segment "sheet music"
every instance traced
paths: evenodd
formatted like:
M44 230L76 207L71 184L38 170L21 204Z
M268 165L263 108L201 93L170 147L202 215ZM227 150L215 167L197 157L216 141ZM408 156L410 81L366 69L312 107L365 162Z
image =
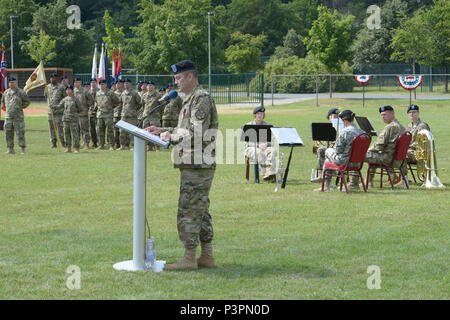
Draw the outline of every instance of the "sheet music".
M290 146L294 145L299 146L304 146L303 142L301 138L298 134L296 128L271 128L271 130L276 140L280 146L284 145L288 145Z
M342 119L338 118L334 118L332 119L331 120L332 124L334 128L335 128L337 132L341 132L345 127L343 122Z
M145 140L153 143L159 146L161 146L168 149L169 143L168 141L164 141L159 138L159 136L151 134L143 129L137 127L129 123L122 120L118 121L115 126L126 131L131 134Z

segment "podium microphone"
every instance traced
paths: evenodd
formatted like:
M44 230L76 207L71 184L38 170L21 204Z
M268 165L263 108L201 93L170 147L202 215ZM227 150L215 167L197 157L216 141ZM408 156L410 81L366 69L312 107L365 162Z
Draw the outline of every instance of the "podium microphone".
M137 127L142 129L142 125L145 119L149 117L150 115L163 106L167 105L170 101L170 100L174 99L179 96L178 95L177 91L173 90L171 90L168 95L164 96L157 101L161 103L155 107L148 112L140 121Z

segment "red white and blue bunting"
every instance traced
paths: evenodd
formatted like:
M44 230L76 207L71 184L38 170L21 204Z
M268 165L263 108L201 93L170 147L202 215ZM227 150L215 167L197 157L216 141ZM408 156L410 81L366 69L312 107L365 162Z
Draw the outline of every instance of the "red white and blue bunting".
M363 86L367 84L370 80L373 77L370 75L355 75L355 79L359 84Z
M420 85L423 80L424 76L422 75L412 75L408 76L397 76L398 81L399 83L402 87L403 88L410 91L415 89Z

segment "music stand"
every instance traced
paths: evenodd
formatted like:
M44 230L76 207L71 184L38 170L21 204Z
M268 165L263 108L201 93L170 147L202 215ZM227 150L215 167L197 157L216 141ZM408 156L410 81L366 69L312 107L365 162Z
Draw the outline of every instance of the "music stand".
M254 143L255 149L255 160L254 167L255 179L255 183L260 183L259 176L258 158L257 153L257 143L267 143L271 142L271 133L270 128L274 127L271 125L250 125L248 124L243 126L242 130L242 134L239 140L245 142L250 142Z
M303 142L297 132L296 128L271 128L271 132L273 133L274 137L279 146L290 146L291 148L286 169L284 174L282 183L281 188L283 189L285 188L290 165L293 151L293 148L297 146L304 146Z
M370 121L367 117L357 116L355 118L360 128L364 131L371 136L377 136L377 133Z
M114 125L117 127L133 135L134 137L134 166L133 189L133 260L124 261L114 264L113 268L117 270L136 271L148 270L145 267L145 224L146 202L146 160L147 156L146 147L146 140L167 149L170 143L162 140L158 136L151 134L144 130L122 120L120 120ZM154 261L159 265L163 264L163 261Z
M335 128L333 127L332 123L311 123L312 140L315 141L327 141L328 146L330 141L335 141L337 132Z

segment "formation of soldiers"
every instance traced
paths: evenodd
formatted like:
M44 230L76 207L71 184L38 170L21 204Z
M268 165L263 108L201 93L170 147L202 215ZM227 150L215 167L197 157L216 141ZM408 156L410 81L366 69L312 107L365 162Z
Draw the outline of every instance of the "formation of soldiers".
M133 140L128 133L113 127L119 120L123 120L134 125L138 124L149 111L159 104L159 99L175 88L172 84L168 84L164 90L155 91L155 84L151 81L140 81L137 85L137 91L133 89L131 79L118 80L108 89L106 80L101 80L98 85L97 78L83 84L80 78L75 78L73 86L69 84L66 77L62 78L59 84L57 74L51 74L48 89L49 104L47 108L51 148L57 148L57 140L65 148L65 152L80 153L80 148L89 149L129 150L133 148ZM7 113L7 137L8 153L14 153L11 130L16 130L19 137L19 144L24 154L25 150L23 111L30 103L27 93L20 89L13 90L14 82L4 94L2 105L6 105ZM160 108L149 117L142 122L144 126L153 125L157 126L176 127L182 104L181 98L177 97L169 102L164 108ZM160 150L155 146L149 145L147 150Z

